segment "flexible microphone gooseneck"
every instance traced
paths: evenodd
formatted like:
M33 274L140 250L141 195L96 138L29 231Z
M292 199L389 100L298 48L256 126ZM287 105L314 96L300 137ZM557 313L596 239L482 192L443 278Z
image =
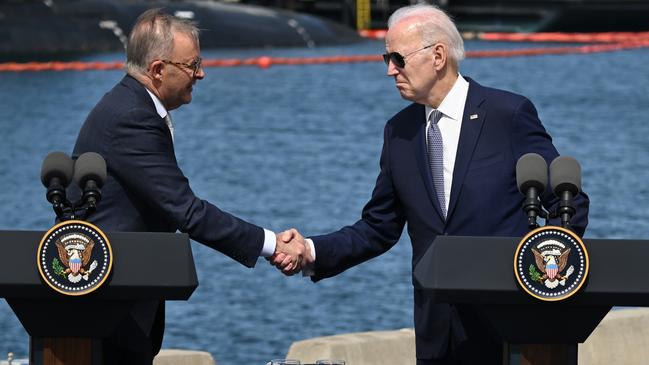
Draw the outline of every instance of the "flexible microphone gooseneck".
M569 228L571 219L574 215L576 211L572 203L573 198L581 191L581 167L577 160L568 156L558 156L550 165L550 181L553 192L560 200L559 206L557 213L561 218L562 227Z
M547 218L546 212L542 208L539 196L545 189L548 178L548 173L547 164L544 158L538 154L534 153L528 153L520 157L516 165L516 178L519 191L526 196L523 205L523 209L528 218L528 227L531 229L538 228L537 217Z
M107 177L106 164L102 156L94 152L88 152L79 156L74 166L74 179L83 192L82 199L83 203L87 205L88 210L87 214L94 212L101 199L101 189Z
M47 155L42 164L41 171L41 181L47 189L46 196L47 200L51 203L55 212L59 218L63 215L63 210L67 202L65 190L72 180L74 167L74 163L69 156L62 152L52 152Z

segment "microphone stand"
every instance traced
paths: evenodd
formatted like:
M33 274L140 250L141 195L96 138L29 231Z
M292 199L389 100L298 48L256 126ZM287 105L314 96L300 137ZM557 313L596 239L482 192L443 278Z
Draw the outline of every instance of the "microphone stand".
M572 230L571 225L571 218L576 214L576 210L572 203L573 194L569 191L564 191L560 193L561 197L558 208L554 211L547 214L547 219L561 218L561 227L563 228Z
M66 202L58 202L52 204L57 217L57 222L64 222L70 220L87 220L88 216L95 212L98 199L93 198L87 200L83 199L73 203L66 199Z
M557 210L557 215L561 217L561 224L563 228L570 229L570 223L571 217L577 212L572 204L573 194L568 190L561 192L561 198L559 206Z
M528 218L528 229L535 229L539 227L539 225L537 221L537 217L541 217L547 221L548 217L548 213L543 208L539 196L537 188L532 186L528 189L526 194L526 198L523 203L523 211L527 214Z

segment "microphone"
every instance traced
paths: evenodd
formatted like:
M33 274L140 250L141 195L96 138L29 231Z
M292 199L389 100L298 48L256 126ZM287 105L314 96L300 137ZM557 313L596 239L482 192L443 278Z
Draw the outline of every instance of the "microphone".
M74 166L74 180L83 191L82 201L88 205L89 214L95 210L101 199L101 188L102 188L107 176L105 159L96 152L88 152L79 156Z
M550 164L551 186L555 195L560 198L559 206L557 213L561 218L561 223L564 228L569 228L571 218L577 212L572 204L572 200L581 190L581 167L577 160L568 156L559 156Z
M538 228L537 217L540 216L544 218L547 217L542 207L539 196L544 190L546 186L548 178L547 165L545 159L538 154L534 153L527 153L519 158L516 165L516 178L519 191L526 196L523 205L523 209L528 217L528 228L533 229Z
M49 202L53 204L53 208L58 215L62 214L62 207L66 200L66 194L65 189L72 180L74 167L74 163L69 156L62 152L52 152L47 155L42 164L41 173L41 180L43 184L47 189L46 197Z

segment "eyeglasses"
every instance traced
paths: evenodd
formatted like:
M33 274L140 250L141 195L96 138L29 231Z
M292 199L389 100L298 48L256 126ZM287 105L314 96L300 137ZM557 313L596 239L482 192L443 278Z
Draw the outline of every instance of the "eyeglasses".
M405 59L411 55L434 46L437 43L434 43L409 53L404 56L397 52L393 52L387 53L382 55L384 61L386 65L389 65L389 62L392 61L394 65L400 68L405 68Z
M193 71L192 76L194 78L201 67L202 59L198 56L195 60L190 63L186 63L176 62L168 60L161 60L161 62L178 66L184 67Z

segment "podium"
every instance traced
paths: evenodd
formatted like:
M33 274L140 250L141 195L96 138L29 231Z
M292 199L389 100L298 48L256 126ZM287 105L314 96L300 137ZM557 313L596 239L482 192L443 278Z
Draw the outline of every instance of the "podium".
M584 240L590 260L590 269L586 283L576 294L560 302L545 302L532 297L518 288L513 269L514 257L520 238L502 237L466 237L438 236L416 266L414 272L416 284L431 294L435 303L444 303L470 305L480 317L505 343L504 364L547 365L577 365L577 344L584 342L608 312L612 306L649 306L649 286L645 279L649 273L646 259L649 255L649 241L643 240L595 239Z
M39 274L37 264L37 249L45 232L25 231L0 231L0 297L5 298L30 337L30 365L67 364L101 364L101 339L110 336L122 320L129 316L134 317L142 330L148 332L153 324L154 314L141 309L149 303L166 300L188 300L198 284L189 238L186 234L163 233L121 232L106 233L113 250L113 271L101 288L84 296L72 297L60 294L44 283Z

